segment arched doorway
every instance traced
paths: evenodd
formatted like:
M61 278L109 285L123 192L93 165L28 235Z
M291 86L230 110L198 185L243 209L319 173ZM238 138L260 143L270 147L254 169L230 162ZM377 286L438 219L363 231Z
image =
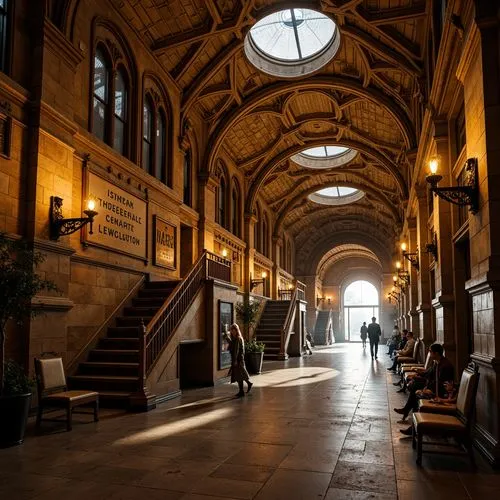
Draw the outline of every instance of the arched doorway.
M360 341L360 328L363 322L370 323L373 316L379 319L379 292L373 284L364 280L357 280L348 285L345 289L343 295L343 313L345 341Z

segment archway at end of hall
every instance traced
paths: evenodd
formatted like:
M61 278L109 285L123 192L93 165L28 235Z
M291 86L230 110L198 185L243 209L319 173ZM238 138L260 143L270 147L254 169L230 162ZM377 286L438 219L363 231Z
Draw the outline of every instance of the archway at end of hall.
M379 311L380 304L379 300L380 294L376 287L368 281L364 280L356 280L345 286L342 296L342 304L343 314L341 315L343 322L344 340L350 342L360 342L360 329L363 322L370 323L372 317L379 318Z

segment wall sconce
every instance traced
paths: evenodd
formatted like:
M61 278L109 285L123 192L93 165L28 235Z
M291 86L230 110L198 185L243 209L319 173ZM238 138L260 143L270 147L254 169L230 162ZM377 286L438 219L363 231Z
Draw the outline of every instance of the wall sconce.
M88 217L78 218L64 218L62 212L63 199L56 196L51 196L50 205L50 218L49 223L50 235L50 239L57 241L59 237L69 235L83 228L86 224L90 224L89 234L93 234L92 228L93 220L99 214L95 209L95 201L91 199L87 201L87 209L82 212Z
M438 261L438 251L436 235L434 232L433 237L433 241L430 243L426 244L425 251L426 253L430 253L433 257L436 262Z
M325 296L327 297L318 297L317 302L318 302L317 306L318 305L322 302L323 302L327 301L330 306L332 298L329 296Z
M262 271L260 279L251 279L250 282L250 291L252 291L257 285L262 284L264 285L264 289L265 287L265 281L267 277L267 273L266 271Z
M399 276L399 274L393 276L393 288L394 290L396 286L397 287L401 290L400 291L406 290L405 289L407 285L408 284L406 280Z
M228 254L228 252L226 248L223 248L222 252L222 256L223 258L227 258Z
M392 300L393 300L399 304L400 300L399 295L395 292L391 292L387 294L387 298L390 304L391 302L392 304Z
M401 243L401 248L403 257L406 258L417 271L419 270L419 257L418 248L417 246L417 251L412 253L408 252L407 251L407 246L405 242Z
M437 172L439 165L439 158L432 158L429 163L430 174L425 178L431 187L431 191L443 199L454 204L461 206L470 206L470 212L474 214L478 212L479 192L479 188L477 180L478 174L478 163L477 158L470 158L466 160L466 164L464 168L465 174L462 186L450 187L437 187L437 185L442 178Z

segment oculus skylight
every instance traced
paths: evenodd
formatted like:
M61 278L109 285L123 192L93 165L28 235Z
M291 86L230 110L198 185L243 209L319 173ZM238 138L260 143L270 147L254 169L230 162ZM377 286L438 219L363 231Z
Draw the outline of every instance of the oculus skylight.
M359 200L364 196L364 192L355 188L343 186L334 186L332 187L324 188L309 195L310 200L316 203L324 205L342 205L352 203Z
M310 9L295 8L278 11L263 18L252 27L245 40L245 51L250 61L261 70L276 76L294 77L310 73L320 68L330 60L336 53L340 42L337 25L328 16Z
M319 169L325 169L338 167L348 163L356 157L357 151L346 147L334 145L325 145L306 149L295 155L291 159L296 163L306 168Z

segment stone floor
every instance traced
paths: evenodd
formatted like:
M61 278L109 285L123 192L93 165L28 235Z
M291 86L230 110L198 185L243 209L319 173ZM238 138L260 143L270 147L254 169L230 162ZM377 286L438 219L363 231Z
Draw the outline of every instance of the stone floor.
M255 385L250 396L240 400L232 399L236 387L228 385L185 392L182 398L168 403L147 414L115 414L103 412L100 423L86 423L80 415L71 433L64 432L61 426L42 436L29 435L22 446L0 451L0 499L5 500L100 499L195 500L252 499L260 500L435 499L451 497L455 500L497 497L500 486L500 475L494 472L478 456L478 469L473 473L466 458L424 454L423 467L417 468L410 440L399 435L398 417L391 408L401 405L404 397L396 393L387 370L388 359L384 351L378 362L372 362L359 344L340 344L330 348L317 349L312 356L265 364L265 373L254 378ZM50 430L54 424L45 424Z

